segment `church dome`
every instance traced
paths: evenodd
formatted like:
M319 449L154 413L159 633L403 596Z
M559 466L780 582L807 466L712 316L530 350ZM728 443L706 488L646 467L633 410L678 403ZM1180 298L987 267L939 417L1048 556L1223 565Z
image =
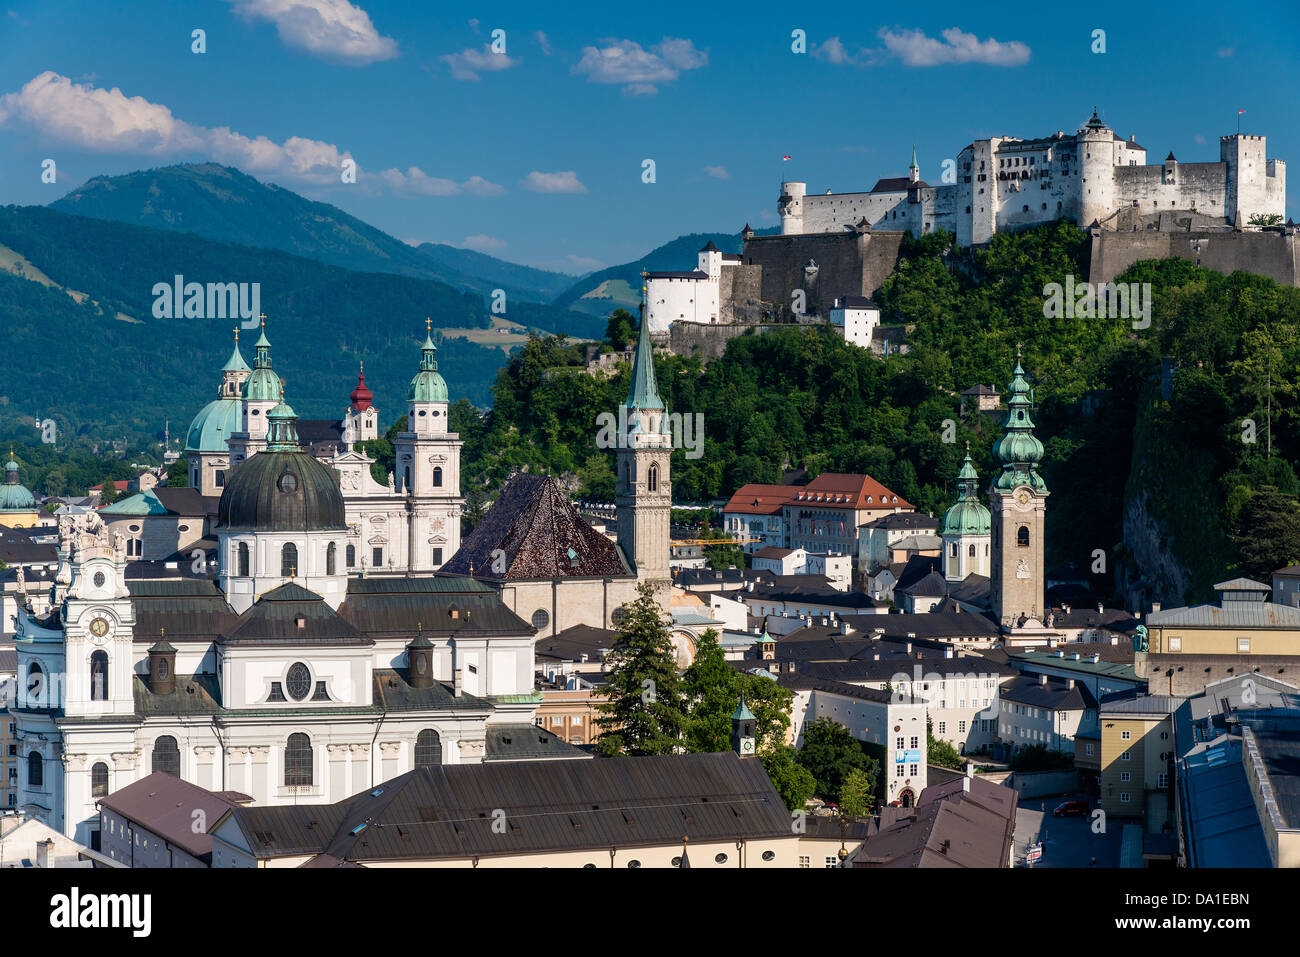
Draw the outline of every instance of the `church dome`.
M241 422L241 401L236 398L218 398L207 404L196 416L189 427L184 452L225 452L229 449L227 443L231 434L239 430Z
M5 481L0 486L0 512L31 511L36 509L36 499L29 489L19 483L18 468L18 463L11 458L4 466L5 472Z
M271 368L256 368L251 374L244 384L244 398L251 401L278 401L280 390L280 380Z
M408 393L408 402L448 402L448 389L444 379L437 373L436 348L429 333L422 348L421 371L412 379Z
M962 499L948 509L944 517L941 531L941 535L989 535L991 531L991 519L989 509L980 502Z
M279 404L268 413L268 449L254 455L231 471L218 504L218 530L245 529L252 531L330 531L346 529L345 509L336 471L300 449L294 423L296 416L281 396Z
M358 384L349 396L352 408L359 412L365 411L370 408L373 400L373 394L366 386L364 376L364 365L362 364L360 370Z
M263 451L252 456L229 472L219 503L217 527L223 529L247 529L253 531L313 531L346 529L344 503L334 470L303 451Z

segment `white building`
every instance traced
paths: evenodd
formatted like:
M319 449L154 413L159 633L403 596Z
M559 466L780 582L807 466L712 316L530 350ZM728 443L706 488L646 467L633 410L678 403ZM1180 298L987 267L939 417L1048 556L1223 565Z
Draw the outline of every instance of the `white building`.
M740 255L722 253L711 240L698 254L697 270L690 271L658 271L645 273L646 295L646 311L649 331L653 334L663 334L668 332L672 323L679 320L697 323L718 323L720 311L722 271L741 263Z
M870 348L874 331L880 322L881 311L869 298L857 296L847 296L837 299L829 312L829 322L839 328L845 341L863 348Z
M757 571L768 571L782 576L802 573L806 570L808 555L802 548L793 549L767 546L754 553L752 559L752 568Z

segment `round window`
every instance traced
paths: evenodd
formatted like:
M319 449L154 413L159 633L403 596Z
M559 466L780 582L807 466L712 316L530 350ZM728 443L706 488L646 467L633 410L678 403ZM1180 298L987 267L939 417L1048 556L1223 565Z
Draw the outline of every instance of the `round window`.
M762 857L763 861L767 862L771 862L775 857L775 852L770 850L762 852Z
M96 571L93 577L93 583L96 588L103 587L106 581L106 575L101 571Z
M539 629L544 629L549 625L550 619L549 613L544 609L538 609L531 615L531 620L533 627Z
M720 865L726 863L728 858L726 853L720 853L715 856L715 863Z
M296 701L303 701L311 690L311 674L306 665L300 662L296 662L290 667L286 677L286 685L289 696Z
M624 607L620 606L613 611L611 615L611 622L616 627L620 627L627 618L627 613Z
M677 868L681 868L682 858L679 856L672 858L671 865L672 867Z
M628 862L628 867L632 869L636 869L641 867L641 861L633 859Z
M298 487L298 480L294 473L286 471L280 477L277 484L280 491L286 493L290 493L295 492Z

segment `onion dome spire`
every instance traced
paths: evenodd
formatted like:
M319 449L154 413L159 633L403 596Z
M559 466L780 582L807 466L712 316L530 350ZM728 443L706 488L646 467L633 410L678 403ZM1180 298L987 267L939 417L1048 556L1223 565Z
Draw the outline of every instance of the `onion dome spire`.
M945 513L940 534L947 535L990 535L991 521L989 509L978 498L978 475L972 463L967 442L965 460L957 475L957 485L960 491L959 500Z
M370 408L373 400L373 394L366 386L364 376L364 363L361 361L358 383L350 395L351 407L357 411L364 411Z
M1024 484L1044 494L1048 490L1036 468L1043 455L1043 445L1033 434L1034 425L1030 413L1032 406L1029 386L1025 379L1018 345L1014 377L1009 386L1008 413L1004 425L1004 436L994 445L993 452L1003 464L1003 470L994 483L997 489L1008 490Z

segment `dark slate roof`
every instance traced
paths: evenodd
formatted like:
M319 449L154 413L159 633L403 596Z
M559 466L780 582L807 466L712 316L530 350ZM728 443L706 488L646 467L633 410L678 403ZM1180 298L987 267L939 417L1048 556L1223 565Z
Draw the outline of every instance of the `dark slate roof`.
M189 676L176 675L175 690L170 695L158 695L151 690L146 679L137 674L134 678L135 713L142 718L158 716L201 716L218 714L223 710L218 703L220 696L219 684L216 675L200 673Z
M674 583L681 587L689 589L711 584L733 585L739 587L751 581L756 582L770 580L775 577L772 572L765 570L739 569L714 570L706 568L697 569L674 569Z
M603 649L613 649L619 633L617 631L585 625L574 625L554 635L536 640L535 651L537 657L568 661L580 661L583 654L587 654L590 661L599 661L603 657L599 652Z
M781 674L776 676L778 684L793 691L820 691L877 703L887 704L893 702L893 693L885 691L797 672L792 674ZM744 662L747 666L753 662Z
M209 578L179 580L128 580L127 584L136 620L134 631L135 640L152 642L164 633L170 642L198 641L211 642L234 627L239 618L228 605L223 594Z
M941 558L934 556L913 555L906 562L901 573L898 573L895 591L904 589L933 572L942 572L942 562Z
M713 241L710 240L700 251L702 252L706 252L710 251L715 252L720 252L720 250Z
M864 524L859 527L874 529L930 530L937 529L940 523L938 519L923 513L915 512L900 512L887 515Z
M904 176L879 179L869 192L875 193L880 192L887 192L906 191L909 187L910 183L908 177Z
M997 396L998 392L995 387L981 384L973 386L963 391L961 394L974 396L987 395Z
M554 734L534 724L523 723L519 724L490 724L485 729L485 762L591 759L591 754L570 745Z
M202 496L197 489L189 487L156 486L152 491L155 497L173 514L187 516L212 516L217 513L220 496Z
M427 688L415 688L407 684L405 673L392 669L376 669L374 673L374 700L376 708L385 711L440 710L456 710L489 712L492 706L483 699L464 693L456 697L452 689L437 681Z
M905 594L917 597L941 597L948 594L948 584L944 576L935 571L931 571L923 577L905 586L896 586L894 590L896 594Z
M910 632L918 640L927 640L933 643L994 638L1001 634L998 625L982 614L967 612L941 612L935 611L927 614L902 614L846 616L844 620L848 622L853 629L870 634L879 630L884 636L899 640L906 639Z
M197 858L207 860L211 852L212 839L206 828L194 829L195 811L201 812L204 820L214 823L224 814L241 803L230 792L214 793L165 772L154 772L96 801L98 805L124 817ZM252 800L246 795L238 795L248 801Z
M591 851L594 863L608 862L608 849L679 843L684 835L697 842L777 840L790 834L789 815L760 762L724 752L589 760L443 765L416 769L335 805L242 807L229 812L260 857L327 854L338 860L359 862L503 856L534 852ZM494 833L496 809L503 811L507 832Z
M1295 828L1300 825L1300 757L1300 734L1294 730L1268 727L1267 723L1251 723L1251 729L1278 808L1286 828Z
M339 419L322 420L304 419L297 419L294 424L300 443L305 446L323 442L341 442L343 430L343 422Z
M707 272L696 270L692 271L651 271L646 273L646 278L650 279L663 278L690 279L708 279Z
M297 645L373 645L373 639L363 635L319 596L292 581L267 592L241 616L237 625L219 640L226 645L292 644Z
M1076 681L1072 689L1066 679L1050 677L1043 684L1037 676L1024 676L1005 683L1001 686L1000 695L1004 699L1039 708L1056 711L1077 711L1096 708L1098 703L1084 683Z
M497 592L490 586L470 578L437 576L420 578L369 578L348 580L347 598L337 612L362 633L373 636L413 636L417 633L447 637L460 633L533 634L537 631L503 604Z
M497 581L629 576L631 571L618 546L585 522L553 477L518 473L506 485L487 514L441 571L446 574L467 575ZM493 571L493 552L504 552L505 572Z
M972 777L967 792L963 778L925 788L915 808L883 807L876 831L862 846L852 860L855 867L903 867L1001 868L1010 866L1010 852L1014 826L1017 791Z
M767 590L756 589L752 592L744 592L737 596L751 601L772 603L824 605L830 607L863 608L873 608L880 607L885 603L876 601L864 592L843 592L832 589L805 588L784 588Z
M852 295L847 295L839 298L836 302L836 306L844 308L851 309L877 308L876 304L868 297Z

